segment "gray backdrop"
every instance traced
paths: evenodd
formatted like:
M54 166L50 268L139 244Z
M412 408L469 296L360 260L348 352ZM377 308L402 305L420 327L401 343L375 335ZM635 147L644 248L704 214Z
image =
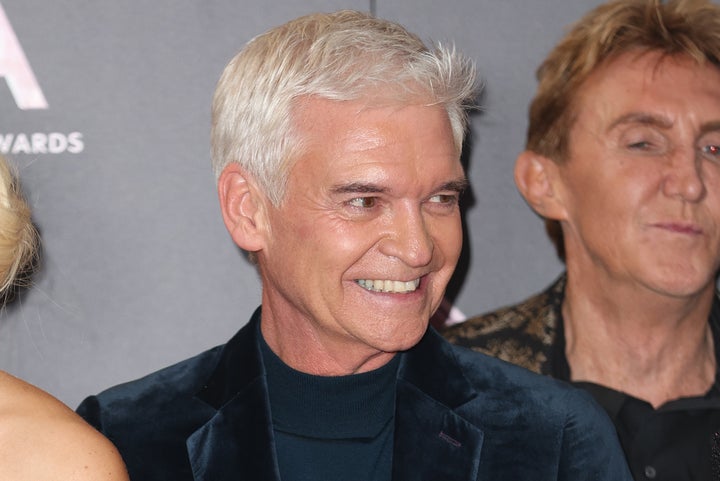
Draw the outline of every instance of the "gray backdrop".
M86 395L142 375L225 341L245 322L259 301L258 277L232 243L221 221L209 159L209 105L215 82L227 61L254 35L304 13L350 8L375 11L378 16L400 21L428 40L454 41L460 49L476 60L485 86L484 113L473 118L469 171L472 188L466 216L467 236L464 259L450 294L456 308L470 316L520 299L541 289L562 270L540 222L517 194L512 179L513 162L524 143L527 105L535 88L534 68L570 23L599 2L595 0L442 0L171 0L103 2L80 0L0 0L0 77L0 150L17 166L43 239L43 264L33 287L7 308L0 321L0 367L43 388L73 407Z

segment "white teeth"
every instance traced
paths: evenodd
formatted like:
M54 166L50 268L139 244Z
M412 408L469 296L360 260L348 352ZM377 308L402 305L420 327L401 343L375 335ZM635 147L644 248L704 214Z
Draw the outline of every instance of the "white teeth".
M360 286L368 290L379 292L394 293L406 293L415 291L419 285L421 279L416 279L412 281L382 280L369 280L361 279L356 281Z

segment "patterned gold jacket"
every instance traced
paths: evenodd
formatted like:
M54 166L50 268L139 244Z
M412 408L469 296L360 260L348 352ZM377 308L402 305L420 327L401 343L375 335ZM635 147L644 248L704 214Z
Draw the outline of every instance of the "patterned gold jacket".
M558 333L562 336L561 313L566 277L563 273L547 290L530 298L519 304L503 308L487 314L471 318L464 322L445 329L443 335L452 343L485 353L542 374L550 375L554 374L553 361L558 354Z

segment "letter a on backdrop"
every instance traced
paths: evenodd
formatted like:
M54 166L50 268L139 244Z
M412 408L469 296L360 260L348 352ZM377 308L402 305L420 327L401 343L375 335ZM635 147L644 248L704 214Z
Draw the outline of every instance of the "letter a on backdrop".
M32 70L18 39L0 3L0 77L4 77L17 106L22 110L35 109L48 109L48 104Z

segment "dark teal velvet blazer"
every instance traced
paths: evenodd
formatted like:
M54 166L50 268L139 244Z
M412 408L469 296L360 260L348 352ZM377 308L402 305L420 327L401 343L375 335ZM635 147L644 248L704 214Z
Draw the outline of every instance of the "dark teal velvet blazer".
M402 355L397 382L393 477L394 481L450 481L473 480L502 481L632 481L612 425L588 395L567 385L472 351L452 346L430 328L419 344ZM115 387L83 401L77 412L115 443L123 457L133 481L172 481L279 480L265 374L258 342L260 312L227 343L141 379Z

